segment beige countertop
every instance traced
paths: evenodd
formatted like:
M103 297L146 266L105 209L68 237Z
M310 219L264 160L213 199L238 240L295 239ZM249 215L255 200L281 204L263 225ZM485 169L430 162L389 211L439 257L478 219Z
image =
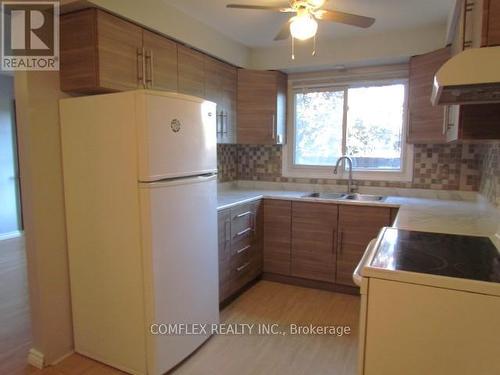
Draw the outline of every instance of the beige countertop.
M381 202L359 202L313 198L302 196L312 191L313 186L303 190L283 190L230 185L224 185L218 191L218 210L229 208L235 205L264 198L269 199L280 199L330 203L335 204L342 204L398 207L399 211L393 226L400 229L428 232L469 235L488 236L499 250L500 248L500 211L483 200L479 195L463 194L456 192L445 193L437 192L433 198L425 197L414 197L402 196L405 192L401 189L397 190L398 196L385 194L389 191L362 191L362 193L387 195L386 199ZM408 190L408 195L433 195L429 193L424 194Z

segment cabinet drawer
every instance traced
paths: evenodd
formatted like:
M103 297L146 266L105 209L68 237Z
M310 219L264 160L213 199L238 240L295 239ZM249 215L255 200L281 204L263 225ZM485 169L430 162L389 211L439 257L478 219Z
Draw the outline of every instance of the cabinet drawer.
M231 284L230 289L232 293L236 292L248 283L257 277L261 270L261 257L256 255L257 256L248 256L244 257L240 262L236 263L236 261L232 267L232 276L230 284Z
M248 235L250 236L245 236L238 240L233 240L231 244L231 258L236 257L241 254L244 253L248 253L248 251L253 245L253 241L254 243L252 236Z
M238 241L245 237L253 236L253 232L255 231L256 215L256 204L252 203L244 204L237 207L231 209L231 235L232 239Z

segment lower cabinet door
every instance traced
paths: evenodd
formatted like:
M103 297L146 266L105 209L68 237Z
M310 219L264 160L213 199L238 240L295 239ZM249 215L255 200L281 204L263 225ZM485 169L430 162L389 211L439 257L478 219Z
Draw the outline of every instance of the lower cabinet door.
M330 282L334 282L336 273L335 262L336 238L338 217L338 206L333 204L296 202L292 202L292 234L291 257L291 275L302 278Z
M219 303L229 296L230 273L231 269L230 265L231 253L231 216L229 210L226 210L218 212L218 234L219 278Z
M266 199L264 202L264 237L263 264L264 272L286 275L290 275L291 249L291 201Z
M386 207L374 207L341 205L339 208L339 223L337 251L337 264L336 283L351 286L356 286L352 279L352 275L366 248L370 241L377 236L381 228L385 226L389 226L391 222L391 209Z

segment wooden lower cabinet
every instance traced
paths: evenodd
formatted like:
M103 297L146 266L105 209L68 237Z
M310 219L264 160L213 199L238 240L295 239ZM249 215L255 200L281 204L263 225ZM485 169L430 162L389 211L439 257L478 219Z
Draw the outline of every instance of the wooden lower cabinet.
M374 238L376 238L381 228L391 224L391 208L383 207L371 207L356 205L339 205L339 222L337 251L336 278L336 283L344 285L355 286L352 279L352 275L354 270L361 259L369 242Z
M381 228L392 224L398 212L397 208L327 203L292 201L277 199L264 199L261 207L260 202L240 205L228 210L219 211L219 249L220 301L224 301L264 272L266 277L287 282L302 281L344 290L355 291L352 275L369 242L378 235Z
M219 302L223 302L236 293L257 277L262 273L262 213L260 200L252 203L239 205L230 209L219 211L218 216L219 266Z
M298 202L292 202L291 256L291 275L297 277L308 279L330 282L335 282L336 265L335 256L337 231L338 213L338 206L333 204Z
M291 263L291 223L292 201L265 199L263 208L264 216L263 220L264 226L264 255L263 264L264 272L285 275L290 275Z

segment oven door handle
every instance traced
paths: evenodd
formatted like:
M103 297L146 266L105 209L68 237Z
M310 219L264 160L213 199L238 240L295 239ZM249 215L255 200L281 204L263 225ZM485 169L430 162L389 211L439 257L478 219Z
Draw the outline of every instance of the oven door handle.
M362 269L370 262L373 256L375 248L376 240L377 239L372 239L368 245L364 253L353 274L353 280L356 285L360 287L362 282L362 278L361 273Z

